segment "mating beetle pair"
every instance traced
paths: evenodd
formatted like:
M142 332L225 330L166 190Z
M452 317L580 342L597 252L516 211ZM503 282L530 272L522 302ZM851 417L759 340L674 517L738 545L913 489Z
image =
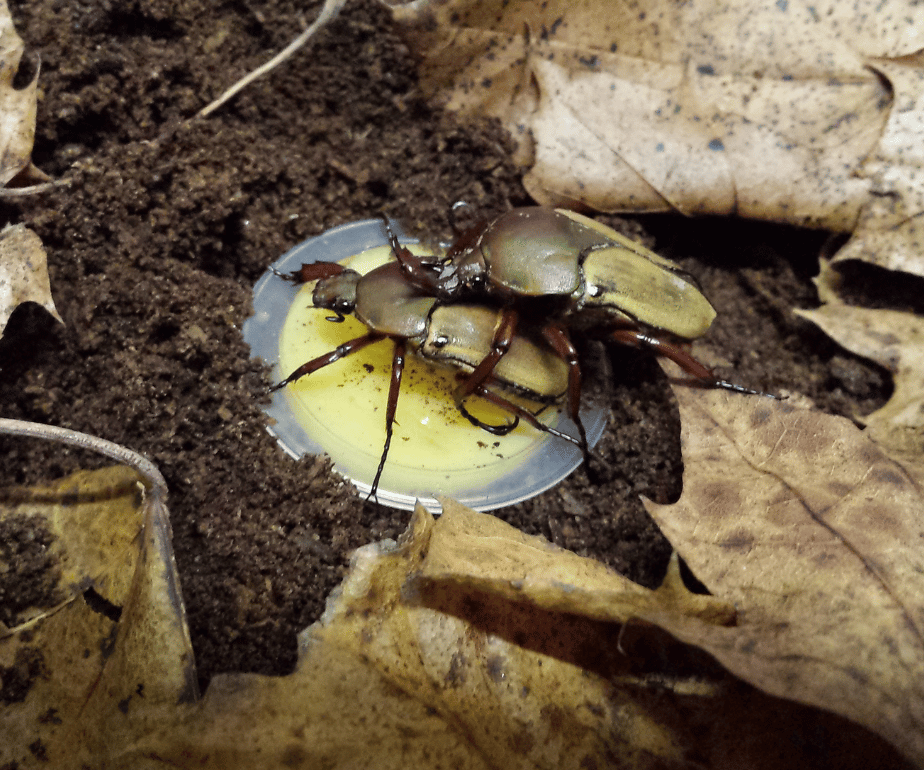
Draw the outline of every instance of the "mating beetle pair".
M283 277L297 283L319 281L313 292L313 305L335 312L332 322L352 313L367 326L368 332L302 365L272 389L278 389L373 343L390 338L395 347L386 414L386 439L370 496L374 496L388 454L405 357L408 350L431 362L457 368L461 384L456 395L456 405L471 422L498 435L510 431L522 417L536 427L579 445L587 460L589 452L579 413L582 374L578 353L568 334L571 329L615 342L648 349L670 359L703 384L749 393L757 392L719 379L674 342L697 338L707 331L716 313L689 275L674 264L593 220L569 211L533 207L512 210L463 234L443 257L416 256L399 243L386 222L385 227L395 260L362 276L335 263L313 263ZM534 414L510 400L509 394L522 395L540 404L565 402L569 416L579 428L577 440L540 423ZM466 411L464 400L475 393L513 413L514 421L501 426L485 424Z

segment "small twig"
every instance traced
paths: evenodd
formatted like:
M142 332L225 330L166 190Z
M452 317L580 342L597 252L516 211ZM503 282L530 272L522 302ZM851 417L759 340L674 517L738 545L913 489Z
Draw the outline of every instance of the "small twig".
M72 180L68 178L27 186L11 188L0 188L0 198L5 198L24 197L45 192L56 187L65 186L70 185Z
M333 19L344 5L347 0L326 0L317 19L282 51L270 60L248 74L228 89L217 99L209 104L193 117L190 122L199 118L206 117L256 79L267 73L294 54L299 49L323 26Z
M0 418L0 433L17 436L30 437L51 440L97 452L134 469L144 477L146 491L153 504L162 504L167 496L166 482L158 469L151 461L139 454L125 447L95 436L55 426L4 418Z

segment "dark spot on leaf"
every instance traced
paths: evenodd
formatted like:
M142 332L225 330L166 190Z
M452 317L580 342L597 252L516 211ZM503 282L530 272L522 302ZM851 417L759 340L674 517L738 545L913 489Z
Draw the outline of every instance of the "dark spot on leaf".
M743 529L738 529L729 534L724 540L719 543L720 546L728 549L739 550L746 553L750 550L753 544L754 540L753 534L747 530Z
M518 729L512 730L509 738L508 745L511 751L514 756L525 756L533 749L536 742L536 738L532 731L527 727L522 727Z
M39 716L38 720L40 724L51 724L58 725L62 723L61 719L58 715L58 710L55 708L49 708L48 710Z
M499 684L505 680L506 676L503 657L499 655L490 656L486 661L486 671L490 679L494 682Z
M280 758L281 764L286 767L303 767L309 764L308 760L311 759L302 745L298 744L293 744L286 747Z
M8 667L0 667L0 703L7 704L22 702L28 694L34 681L45 674L44 658L40 649L28 647L20 647L16 652L13 664Z
M447 685L455 687L464 684L466 680L466 670L467 660L463 654L457 652L452 657L449 670L446 675L445 680Z
M868 478L876 483L884 485L902 486L907 482L904 477L888 468L878 468L872 472Z
M752 411L751 416L751 426L755 428L760 427L770 419L773 413L771 409L763 407L765 408L757 408Z
M84 592L83 597L88 607L92 610L102 615L113 622L118 622L121 616L121 608L108 600L91 587Z
M590 69L597 69L599 66L599 58L596 56L589 57L578 57L581 64Z
M47 762L48 760L47 750L45 745L41 740L37 740L27 746L36 759L43 762Z

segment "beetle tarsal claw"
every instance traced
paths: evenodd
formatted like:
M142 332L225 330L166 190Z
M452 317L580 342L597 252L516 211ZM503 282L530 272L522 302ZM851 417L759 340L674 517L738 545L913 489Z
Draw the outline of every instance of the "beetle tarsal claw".
M715 387L729 390L746 395L753 395L765 397L777 400L783 400L781 396L749 388L745 386L727 381L721 380L717 380L711 384Z
M473 425L482 429L494 435L503 436L507 435L519 425L519 416L514 415L513 420L502 425L494 425L486 423L482 421L473 415L465 408L464 404L461 401L457 403L457 407L461 414L469 420Z

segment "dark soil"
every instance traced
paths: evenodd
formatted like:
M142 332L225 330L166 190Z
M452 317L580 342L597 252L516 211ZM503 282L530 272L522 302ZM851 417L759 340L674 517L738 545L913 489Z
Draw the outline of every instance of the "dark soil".
M295 244L332 226L385 213L401 218L409 229L447 236L449 205L463 199L487 214L529 202L509 159L511 142L495 124L467 124L428 107L417 91L414 60L390 28L387 13L370 0L355 2L304 51L204 120L182 124L235 80L282 48L317 11L295 0L216 4L199 0L31 0L11 3L15 22L31 56L41 56L41 93L34 161L45 172L70 184L46 195L5 204L4 219L33 227L47 247L52 286L63 325L29 303L17 310L0 345L0 414L68 427L114 440L153 459L168 481L176 553L201 680L227 670L286 674L296 661L296 633L318 618L355 547L403 532L410 515L364 502L319 457L292 462L267 434L261 407L269 383L263 366L251 360L239 330L250 312L250 287L269 264ZM623 225L695 273L721 314L707 341L695 348L725 377L768 392L802 392L826 410L854 417L884 403L889 378L841 350L790 311L816 303L811 278L826 234L737 221L651 217ZM649 587L658 584L671 548L644 511L638 496L671 502L682 491L678 414L666 380L651 357L614 349L610 426L601 444L597 486L579 472L555 489L496 514L522 529L599 560ZM104 462L45 442L0 439L5 484L32 484Z

